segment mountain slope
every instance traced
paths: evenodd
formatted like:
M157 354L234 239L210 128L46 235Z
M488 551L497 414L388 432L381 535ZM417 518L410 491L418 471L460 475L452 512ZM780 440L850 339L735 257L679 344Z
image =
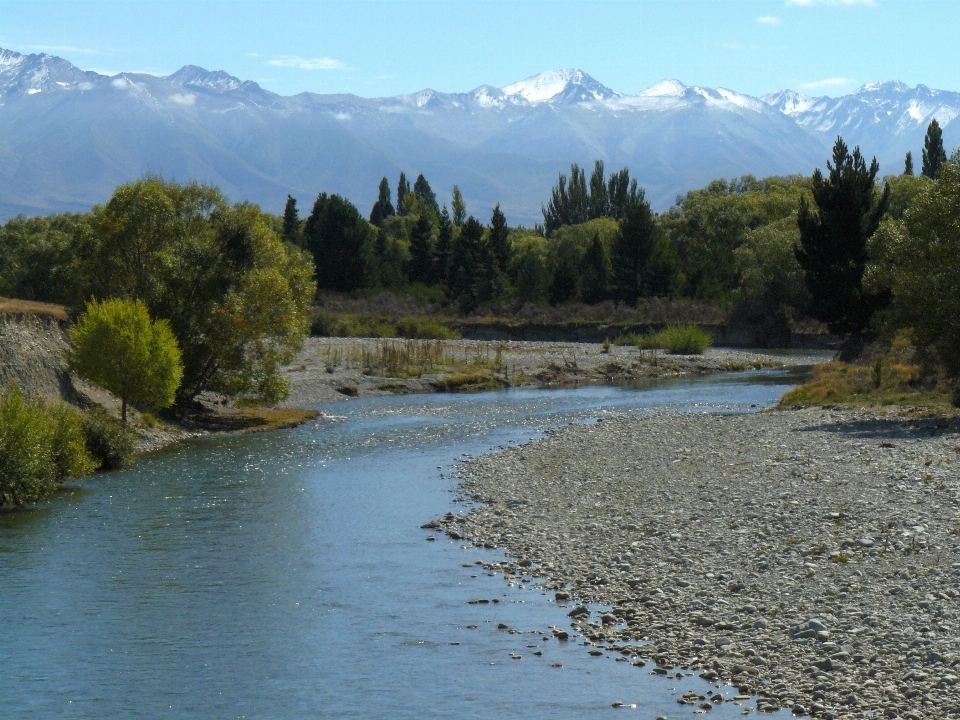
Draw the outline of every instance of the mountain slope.
M84 209L108 198L115 186L149 172L180 180L194 179L217 184L234 200L247 199L279 213L289 192L306 212L318 191L343 193L366 214L374 200L379 179L386 174L393 185L401 169L411 176L423 172L443 201L455 182L462 188L470 211L485 219L498 201L512 223L536 223L557 174L574 162L590 167L594 159L604 159L609 171L627 165L657 209L667 208L677 195L719 177L807 172L825 161L834 130L840 126L895 155L906 141L916 145L916 133L931 112L946 119L950 107L960 108L960 97L940 91L881 88L834 100L785 93L758 99L729 90L691 87L670 79L631 96L613 91L580 70L550 71L501 88L485 85L464 93L421 92L387 98L305 93L286 98L225 73L189 65L166 77L127 73L110 77L83 71L57 57L0 50L0 216ZM914 106L907 99L900 115L920 114L920 119L897 136L899 125L886 121L875 128L865 117L892 102L870 94L916 95Z

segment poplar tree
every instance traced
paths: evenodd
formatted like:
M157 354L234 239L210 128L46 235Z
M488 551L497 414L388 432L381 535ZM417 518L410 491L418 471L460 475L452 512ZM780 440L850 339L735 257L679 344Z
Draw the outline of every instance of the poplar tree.
M406 196L411 192L410 185L406 178L405 173L401 171L397 188L397 198L396 213L400 215L404 215L406 211L404 205Z
M941 128L935 117L930 123L926 132L922 154L922 175L935 180L939 175L942 164L946 162L947 157L944 148Z
M287 241L295 244L299 244L300 234L300 225L296 200L292 196L288 194L283 217L283 238Z
M452 217L454 226L459 228L463 225L466 218L467 209L462 195L458 185L453 186L451 209L452 209Z
M907 150L905 158L905 163L903 175L906 176L914 176L914 168L912 156L912 152Z
M842 138L838 137L833 149L832 163L827 163L829 175L826 179L818 168L812 176L813 207L802 195L797 218L801 241L794 252L803 272L810 299L808 311L812 317L826 323L833 333L849 334L849 341L840 355L848 358L857 353L860 346L860 338L874 313L884 305L886 298L881 295L872 295L864 290L862 282L867 260L867 242L877 229L889 204L890 196L889 186L878 192L875 182L879 167L875 157L868 168L857 146L851 155Z

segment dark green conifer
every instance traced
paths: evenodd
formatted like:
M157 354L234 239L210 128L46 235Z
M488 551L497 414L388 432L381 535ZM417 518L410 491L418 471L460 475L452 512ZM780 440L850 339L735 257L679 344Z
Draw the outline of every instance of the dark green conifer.
M434 255L432 265L431 283L438 282L446 282L454 229L447 207L444 205L438 217L437 240L434 247Z
M914 176L914 166L911 151L907 151L905 158L905 163L903 175L908 176Z
M300 241L300 223L295 199L289 193L285 205L283 220L283 238L287 241L298 245Z
M605 301L609 298L610 269L610 262L605 248L600 238L599 233L595 233L588 248L583 260L582 285L582 298L585 303L594 304Z
M304 229L304 247L313 254L317 272L318 288L347 292L363 287L367 279L370 256L374 245L373 228L365 221L352 203L338 195L319 193Z
M938 122L934 117L930 123L926 132L922 154L922 175L932 179L937 179L942 165L947 159L943 143L942 131Z
M390 194L389 182L384 176L380 182L379 188L378 199L371 210L370 221L373 225L380 226L385 218L395 215L395 210L390 199Z
M471 215L465 221L458 236L454 239L449 266L448 285L451 297L457 304L461 313L466 314L476 309L478 302L475 291L483 237L483 226Z
M424 202L424 205L435 213L439 211L436 197L424 175L420 173L415 182L413 188L413 193Z
M880 193L874 185L879 168L875 157L868 168L857 147L851 155L842 139L838 137L833 149L833 163L827 162L829 176L825 179L819 169L814 171L812 182L813 208L802 195L797 219L801 242L795 251L810 297L808 311L812 317L826 323L833 333L850 334L852 342L847 346L854 353L858 352L860 336L867 327L873 314L885 304L886 298L869 294L861 286L867 259L867 242L877 229L889 203L890 195L889 185Z
M645 273L656 243L656 227L649 203L645 199L642 189L633 194L638 199L627 206L625 215L620 221L618 231L614 239L611 256L613 293L616 299L631 305L635 304L644 291Z
M454 184L452 194L452 202L451 206L453 223L455 227L461 227L465 221L467 209L461 192L458 186Z
M408 275L411 282L429 283L432 277L433 237L433 225L430 220L428 213L422 212L410 232L410 266Z
M595 167L590 179L589 190L589 219L592 220L609 216L608 192L604 172L604 164L602 160L595 161Z
M506 270L509 260L510 247L509 244L509 230L506 219L500 208L499 202L495 207L492 214L489 236L489 241L493 255L501 272Z

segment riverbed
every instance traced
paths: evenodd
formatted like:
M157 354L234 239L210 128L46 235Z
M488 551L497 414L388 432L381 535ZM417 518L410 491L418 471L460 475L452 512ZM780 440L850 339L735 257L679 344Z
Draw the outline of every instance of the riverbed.
M146 457L129 470L91 477L34 510L0 517L0 610L8 623L0 655L5 674L0 696L5 718L149 717L154 718L334 717L339 718L591 718L603 713L630 712L639 717L679 716L677 698L689 689L715 689L697 677L662 678L608 655L593 658L582 645L555 640L549 626L569 627L568 611L530 581L511 584L482 566L506 558L503 549L480 549L438 533L431 543L419 525L433 518L470 508L457 500L456 467L464 458L542 437L546 429L626 415L642 416L656 412L752 412L772 405L797 378L796 370L768 370L622 386L556 390L518 389L478 394L380 397L316 406L331 417L326 421L282 432L196 439ZM728 701L711 712L716 717L738 716L745 708ZM730 700L736 688L720 688Z

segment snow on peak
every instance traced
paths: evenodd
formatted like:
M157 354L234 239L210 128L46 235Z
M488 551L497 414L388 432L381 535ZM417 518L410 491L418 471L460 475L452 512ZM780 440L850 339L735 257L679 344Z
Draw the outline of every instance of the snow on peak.
M531 103L541 103L557 98L580 102L594 100L602 100L619 96L618 94L606 87L584 72L576 69L563 69L544 72L521 81L501 88L505 96L519 96Z
M882 93L898 93L900 94L910 92L910 87L904 83L899 81L877 81L864 84L853 93L857 95L869 93L873 94Z
M795 116L808 111L823 99L803 95L792 90L787 89L765 94L761 99L767 104L772 107L789 116Z
M193 65L186 65L166 79L177 85L194 87L221 92L235 90L246 84L237 78L221 70L215 71L208 71L201 67Z
M646 97L670 97L681 98L685 96L689 88L681 82L675 79L667 79L659 82L637 94Z

